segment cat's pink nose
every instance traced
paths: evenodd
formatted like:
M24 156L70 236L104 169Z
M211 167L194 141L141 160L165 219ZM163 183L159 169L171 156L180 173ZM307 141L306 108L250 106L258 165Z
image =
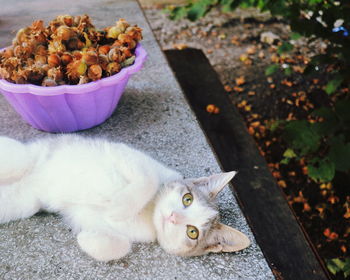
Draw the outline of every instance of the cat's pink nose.
M172 212L170 216L166 219L171 223L176 224L180 223L181 219L181 215L175 212Z

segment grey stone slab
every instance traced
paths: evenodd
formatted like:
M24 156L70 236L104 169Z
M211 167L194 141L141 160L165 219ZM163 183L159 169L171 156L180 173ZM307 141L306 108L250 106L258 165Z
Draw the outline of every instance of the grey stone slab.
M50 1L38 0L13 2L0 0L0 29L1 47L9 45L16 29L30 24L35 19L44 19L46 23L55 16L61 14L89 14L97 27L111 25L120 17L126 18L129 22L137 24L144 29L144 39L142 43L150 56L143 69L130 80L125 92L116 110L110 119L100 126L78 133L82 135L97 137L101 136L133 145L181 172L187 177L201 176L220 171L219 165L210 147L186 101L137 3L131 0L100 1L96 0L54 0ZM192 258L183 258L166 254L157 244L135 244L132 253L120 260L107 263L94 261L79 250L74 236L58 216L52 214L38 215L28 219L0 225L0 279L226 279L274 279L260 249L257 245L232 193L227 188L220 196L218 200L223 221L247 234L252 241L252 246L241 252L229 254L215 254ZM39 137L50 137L51 134L39 131L24 123L0 94L0 135L7 135L23 141Z

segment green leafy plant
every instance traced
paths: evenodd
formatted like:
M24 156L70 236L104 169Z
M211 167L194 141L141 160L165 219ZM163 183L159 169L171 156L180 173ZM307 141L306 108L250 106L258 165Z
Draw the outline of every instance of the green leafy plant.
M328 259L326 262L327 267L330 272L335 275L338 273L343 274L344 278L350 277L350 258L346 258L345 260L342 260L338 258L334 258L332 259Z
M350 144L349 140L350 132L350 100L338 100L332 108L323 107L313 112L313 116L319 119L317 122L311 123L305 120L301 120L289 121L284 127L283 137L293 152L295 158L306 157L308 164L308 176L317 182L330 182L333 178L336 171L347 172L350 170ZM284 154L285 159L281 162L286 164L291 157L290 154Z

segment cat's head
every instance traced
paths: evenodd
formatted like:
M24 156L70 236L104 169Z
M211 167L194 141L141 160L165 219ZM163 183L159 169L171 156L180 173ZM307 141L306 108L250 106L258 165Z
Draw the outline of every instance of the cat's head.
M153 218L157 233L157 238L160 245L169 253L184 256L194 256L203 255L212 252L232 252L241 250L249 246L250 242L246 235L233 228L220 223L219 220L219 213L214 201L217 195L229 181L233 178L236 173L232 171L227 173L215 174L209 177L193 179L188 179L167 183L159 195L156 204Z

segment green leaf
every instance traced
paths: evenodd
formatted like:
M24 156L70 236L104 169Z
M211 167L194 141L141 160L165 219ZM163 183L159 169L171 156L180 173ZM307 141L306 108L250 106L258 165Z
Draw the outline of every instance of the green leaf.
M333 262L339 269L340 267L340 270L343 270L345 265L345 262L339 259L339 258L335 258L334 257Z
M340 136L334 137L331 141L330 146L329 157L335 164L335 169L337 170L346 172L346 171L350 170L350 143L344 143L344 138L346 138L342 135L338 135Z
M294 150L289 148L284 152L283 156L286 158L293 158L297 156L294 151Z
M191 2L189 5L185 6L187 9L187 18L192 21L195 21L202 17L204 17L214 6L218 4L218 0L199 0L197 1Z
M269 66L268 66L265 71L265 75L267 76L271 75L276 72L279 68L279 65L277 64L273 64Z
M225 12L230 12L236 9L239 5L239 2L241 1L229 0L222 0L222 2L220 3L222 6L222 11Z
M297 121L290 121L285 127L283 137L290 145L292 149L299 150L301 156L314 152L319 148L321 136L314 129L312 125L308 122L304 120L299 120Z
M316 116L324 118L333 118L335 115L332 109L327 107L320 107L320 108L313 111L312 114L314 116Z
M296 32L293 32L290 37L291 37L292 40L297 40L302 37L302 35Z
M308 174L310 178L317 182L329 182L334 178L335 172L335 163L327 158L323 158L325 159L314 159L315 162L312 164L308 164Z
M335 110L340 119L344 121L350 121L350 100L339 100L335 105Z
M334 275L336 275L339 271L340 273L340 268L334 263L334 259L329 259L327 260L326 261L326 265L329 271Z
M312 116L322 117L324 121L320 122L317 122L313 124L314 130L319 134L323 136L326 136L336 132L340 125L340 123L335 112L330 108L324 107L322 107L312 112Z
M350 276L350 258L345 258L345 265L343 269L345 278L348 278L346 277Z
M187 8L185 7L174 7L176 8L170 7L166 7L164 11L165 13L169 14L169 18L172 20L178 20L187 16Z
M288 164L290 160L291 159L297 157L297 156L294 151L294 150L289 148L287 149L286 150L283 155L284 158L279 162L282 164Z
M343 81L343 77L339 76L338 76L333 79L334 80L329 81L327 85L326 86L326 90L325 88L326 93L330 95L331 94L335 92L341 84Z
M278 47L277 52L278 54L282 54L287 52L291 52L289 51L293 50L294 46L291 43L287 42L283 42L283 44L282 45Z
M343 272L344 277L347 278L350 274L350 258L346 258L343 260L342 260L339 258L334 258L332 259L327 259L326 262L327 267L330 272L334 275L335 275L340 272Z
M322 2L324 0L309 0L307 1L311 4L317 4Z
M195 21L204 16L207 12L209 7L207 5L203 4L199 4L200 2L195 3L197 4L192 5L192 7L188 10L187 14L187 18L192 21Z

